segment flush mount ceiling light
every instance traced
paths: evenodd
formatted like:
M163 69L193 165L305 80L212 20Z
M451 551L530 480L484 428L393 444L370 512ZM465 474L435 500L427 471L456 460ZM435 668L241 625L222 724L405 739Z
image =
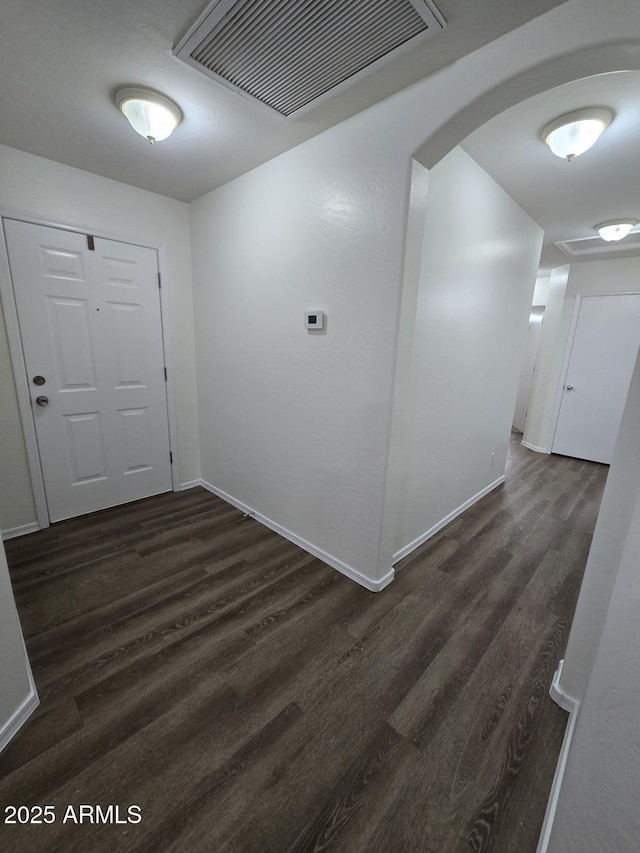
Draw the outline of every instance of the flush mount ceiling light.
M179 107L167 97L148 89L127 87L119 90L115 93L115 102L136 132L148 140L151 144L168 138L182 119L182 113Z
M545 127L540 135L542 139L558 157L565 158L570 161L575 157L587 151L596 141L613 120L613 113L607 109L597 108L576 111L559 117Z
M594 227L599 233L601 238L609 242L616 242L625 238L633 229L638 224L638 220L632 219L624 219L622 220L611 220L602 223Z

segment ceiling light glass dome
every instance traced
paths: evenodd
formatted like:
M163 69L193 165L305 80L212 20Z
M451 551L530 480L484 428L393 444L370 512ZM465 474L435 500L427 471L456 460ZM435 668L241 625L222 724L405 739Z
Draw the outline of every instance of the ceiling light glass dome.
M151 144L167 139L182 119L182 113L179 107L172 101L164 96L150 90L138 88L123 88L116 93L115 100L117 105L128 120L135 131L148 140Z
M569 161L590 149L613 120L613 115L609 110L601 109L586 109L564 115L556 119L544 128L541 135L543 140L558 157L565 158Z
M626 219L622 220L613 220L601 223L595 227L602 239L611 242L616 242L625 238L633 229L638 224L638 220L632 219Z

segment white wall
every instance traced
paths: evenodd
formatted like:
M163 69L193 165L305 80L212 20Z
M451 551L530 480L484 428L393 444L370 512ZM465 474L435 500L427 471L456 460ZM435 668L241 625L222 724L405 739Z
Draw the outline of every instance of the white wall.
M640 291L640 258L617 259L576 263L552 271L548 298L541 338L539 364L534 381L529 412L524 437L525 446L551 453L562 388L563 374L572 318L578 294L589 295Z
M604 500L602 505L569 639L560 685L562 690L575 699L583 698L598 645L616 575L616 544L623 541L628 518L608 500ZM547 364L553 359L550 374L552 378L544 399L546 411L550 416L549 443L550 448L557 411L557 402L562 386L562 368L567 350L567 342L577 294L586 295L640 291L640 257L572 264L568 269L568 279L555 342L547 341ZM611 467L604 498L610 490L631 489L635 478L640 476L640 456L631 454L623 465L619 463L617 468ZM547 323L546 314L543 335Z
M398 344L396 356L391 426L385 492L385 500L381 533L380 558L383 565L392 565L395 550L402 500L406 487L408 457L405 438L409 431L412 417L412 378L411 371L418 299L420 284L427 209L429 172L420 164L413 160L412 167L410 201L404 263L402 295L398 333Z
M521 370L516 402L513 418L513 425L524 434L534 379L534 370L539 369L538 358L542 328L545 313L544 309L549 299L551 281L550 276L539 275L536 280L532 301L532 308L524 357L521 364Z
M543 323L541 331L536 371L534 375L530 394L528 411L522 443L534 451L550 453L553 433L553 413L561 375L562 359L569 327L563 325L569 266L555 268L551 273Z
M635 371L595 533L580 602L571 636L571 643L587 642L586 652L593 665L586 691L580 695L581 705L567 763L548 849L549 853L631 853L640 848L640 621L638 617L640 610L640 446L638 440L638 425L640 421L640 358ZM608 606L602 607L602 596L597 597L597 622L603 621L594 644L591 632L583 630L592 627L587 599L592 598L589 577L601 573L613 589Z
M551 451L562 391L563 371L567 354L571 323L578 294L582 296L631 292L640 292L640 257L575 263L552 271L548 298L541 338L538 370L534 379L530 407L524 437L524 444L547 453Z
M32 493L22 426L4 319L3 309L0 301L0 484L0 524L6 529L21 527L36 522L36 513Z
M509 436L543 232L469 155L457 147L429 173L426 220L411 372L411 414L408 434L397 437L407 452L405 488L395 546L398 552L413 542L504 474Z
M192 234L202 472L203 479L376 583L391 566L380 572L378 562L399 299L409 179L409 159L399 159L397 146L388 135L362 157L362 141L373 138L372 115L367 113L241 177L192 204ZM327 315L326 331L310 333L304 329L304 310L322 309ZM396 218L389 222L389 209L396 211Z
M549 295L550 285L550 275L539 275L536 280L532 303L533 306L546 306Z
M164 245L169 293L171 351L175 384L179 471L182 482L197 478L199 474L196 401L188 205L4 146L0 146L0 208L32 213L48 219L85 226L98 233ZM0 523L5 530L36 522L13 376L9 359L4 322L0 316L0 462L2 473L2 488L0 492Z
M530 313L526 344L524 355L521 361L519 381L515 408L512 420L515 427L522 432L524 432L531 391L539 348L540 338L544 317L544 306L532 306Z
M572 0L413 86L192 203L192 241L202 475L214 487L234 497L375 584L389 576L390 556L382 531L407 217L413 151L427 164L444 145L451 147L480 123L521 98L598 70L627 66L631 59L614 45L620 39L640 38L640 22L635 14L635 0L615 0L605 9L593 0ZM329 314L326 335L306 335L301 321L304 309L323 309Z
M10 581L4 548L0 536L0 721L0 749L2 749L24 721L37 705L38 701L32 679Z

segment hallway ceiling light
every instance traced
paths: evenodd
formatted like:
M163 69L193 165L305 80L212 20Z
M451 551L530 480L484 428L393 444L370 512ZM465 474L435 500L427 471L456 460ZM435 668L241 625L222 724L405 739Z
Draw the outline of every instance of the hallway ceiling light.
M168 138L182 119L182 113L179 107L167 97L148 89L128 87L118 90L115 95L115 102L136 132L147 139L151 144Z
M633 229L638 224L638 220L632 219L626 219L622 220L613 220L607 221L595 226L602 239L611 242L616 242L625 238Z
M543 140L558 157L565 158L570 161L575 157L587 151L596 141L613 120L613 114L608 110L600 108L578 110L557 118L543 129L541 136Z

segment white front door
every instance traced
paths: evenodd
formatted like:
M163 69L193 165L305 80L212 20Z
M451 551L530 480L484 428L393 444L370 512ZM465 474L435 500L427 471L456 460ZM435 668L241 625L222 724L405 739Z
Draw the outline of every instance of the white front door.
M562 397L561 407L551 452L608 464L611 460L640 343L640 295L615 295L582 297Z
M157 258L155 250L13 220L4 220L8 251L50 520L55 521L142 498L172 489Z

